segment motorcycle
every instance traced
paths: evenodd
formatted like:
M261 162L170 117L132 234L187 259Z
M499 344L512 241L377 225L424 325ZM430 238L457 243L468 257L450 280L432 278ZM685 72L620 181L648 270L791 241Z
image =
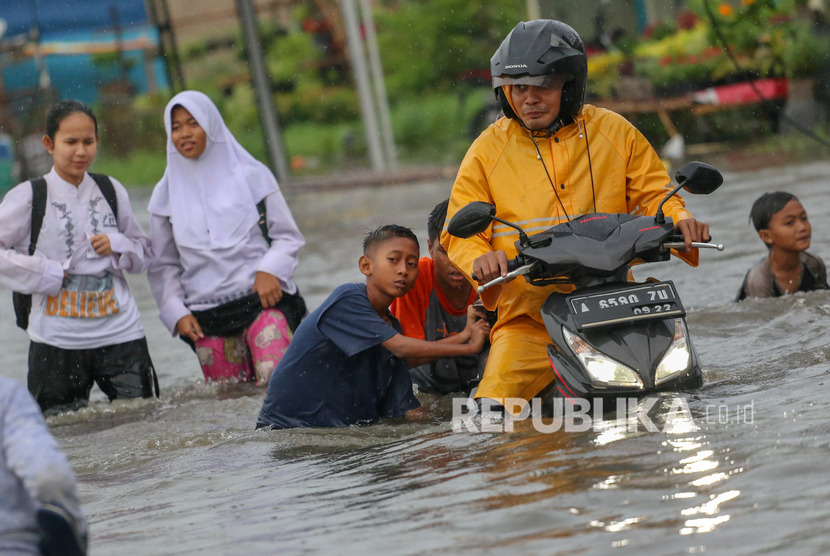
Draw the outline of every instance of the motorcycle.
M473 202L462 208L451 219L447 229L454 237L467 238L483 232L496 220L519 231L516 257L509 261L508 274L478 287L479 292L522 275L531 285L573 284L576 288L568 293L552 292L541 307L541 315L551 342L547 347L547 354L556 379L541 395L545 414L551 414L555 398L587 400L592 406L600 399L604 402L662 391L698 388L702 385L702 375L697 354L690 338L685 319L686 313L673 281L629 282L629 270L634 262L655 263L669 260L671 248L683 249L683 236L674 233L672 219L663 215L663 204L682 188L691 194L710 194L722 184L723 178L718 170L704 162L690 162L675 173L676 185L660 203L655 216L597 213L586 214L529 236L516 224L497 217L495 206L484 202ZM693 242L692 247L723 250L723 244Z

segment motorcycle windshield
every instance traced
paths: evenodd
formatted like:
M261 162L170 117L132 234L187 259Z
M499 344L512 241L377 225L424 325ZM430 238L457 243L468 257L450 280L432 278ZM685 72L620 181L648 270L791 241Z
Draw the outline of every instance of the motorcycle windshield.
M600 241L606 239L621 225L639 217L628 214L611 214L597 213L591 214L583 215L565 223L553 227L549 230L558 234L578 236Z
M544 263L548 276L574 276L588 274L599 276L610 276L637 259L649 253L656 253L667 236L671 233L673 226L670 219L663 225L657 224L654 217L619 214L594 213L581 216L570 221L553 227L531 237L530 247L516 246L523 254Z

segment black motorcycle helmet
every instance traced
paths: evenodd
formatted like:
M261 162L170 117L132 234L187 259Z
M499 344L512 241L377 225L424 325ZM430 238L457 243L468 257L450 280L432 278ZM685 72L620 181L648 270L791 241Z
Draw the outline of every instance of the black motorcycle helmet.
M551 76L555 74L565 78L559 115L551 126L551 132L572 122L583 106L587 79L587 58L583 41L573 28L563 22L547 19L541 19L520 23L508 34L491 59L491 72L495 94L506 116L521 121L512 108L502 88L505 84L523 84L549 86Z

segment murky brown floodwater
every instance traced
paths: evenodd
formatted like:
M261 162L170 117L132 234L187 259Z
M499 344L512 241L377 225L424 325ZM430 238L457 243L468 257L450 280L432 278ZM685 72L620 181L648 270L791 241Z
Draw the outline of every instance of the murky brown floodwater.
M517 423L514 433L452 432L450 399L423 398L427 413L417 421L391 420L363 428L253 432L264 391L249 385L205 385L193 353L162 328L144 275L132 280L163 390L161 399L107 403L97 390L89 408L48 421L75 468L91 526L91 554L106 555L331 553L336 554L512 553L535 554L823 554L830 546L830 485L826 465L830 440L830 396L825 395L830 367L830 291L736 304L731 301L745 272L765 251L746 219L751 203L763 190L786 189L800 196L813 223L813 251L830 261L830 197L827 192L830 161L726 176L726 184L710 197L686 198L697 217L710 223L715 240L727 244L726 252L705 251L698 270L676 263L640 268L636 274L675 280L690 316L687 320L704 368L705 386L698 392L663 396L650 414L658 424L674 402L685 401L693 419L676 419L654 432L608 425L583 432L541 434L528 422ZM309 243L302 253L298 279L312 309L337 285L362 279L355 266L363 233L379 224L393 222L413 227L425 243L426 214L450 191L449 181L333 191L288 192L289 203ZM2 372L25 382L27 337L13 325L9 292L0 292ZM133 192L133 205L145 224L147 192Z

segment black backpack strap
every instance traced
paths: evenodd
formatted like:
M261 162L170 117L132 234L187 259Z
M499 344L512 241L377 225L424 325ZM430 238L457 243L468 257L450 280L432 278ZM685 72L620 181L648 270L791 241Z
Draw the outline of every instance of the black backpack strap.
M293 334L299 324L308 314L304 299L299 291L294 294L289 294L284 292L281 300L276 306L283 314L286 318L290 330ZM259 226L269 246L273 242L268 233L267 220L267 214L265 200L264 198L256 204L259 216Z
M31 257L35 252L37 242L45 213L47 197L47 187L46 180L42 177L31 179L32 195L32 203L31 226L30 241L28 253ZM23 294L19 292L13 292L13 304L17 326L25 330L28 326L29 317L31 310L32 298L31 294Z
M47 187L45 178L41 177L30 180L33 192L32 203L31 228L30 242L28 254L33 255L36 249L36 246L45 213L47 196Z
M116 193L113 185L110 179L107 175L95 173L90 173L90 175L95 181L109 205L115 217L117 223L118 217L118 203Z
M258 202L256 206L258 211L259 219L258 224L264 237L270 247L272 241L268 233L267 218L267 213L266 208L265 199L263 199Z

